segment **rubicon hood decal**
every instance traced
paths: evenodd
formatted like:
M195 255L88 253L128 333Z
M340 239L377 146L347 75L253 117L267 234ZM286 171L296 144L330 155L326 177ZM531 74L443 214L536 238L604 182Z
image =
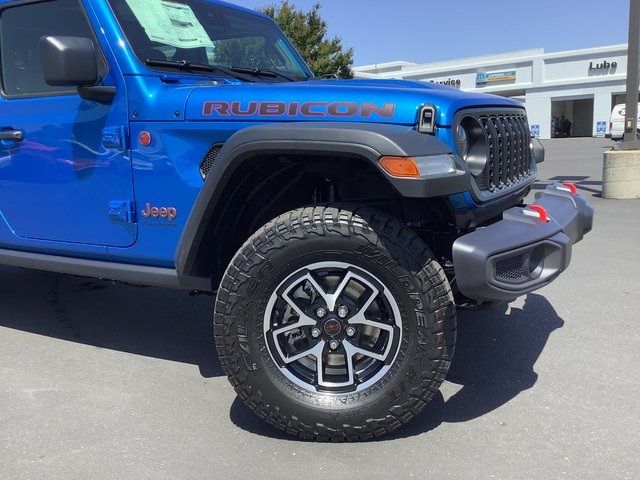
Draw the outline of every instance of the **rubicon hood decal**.
M449 125L457 109L471 107L484 107L517 106L516 102L503 98L460 91L439 85L397 81L354 81L315 81L291 83L199 86L192 90L187 101L185 119L196 121L254 122L313 121L385 123L412 126L416 124L420 108L427 104L437 105L438 125L443 126Z
M264 102L250 101L246 102L238 101L229 102L221 101L204 101L202 116L215 116L224 117L235 116L244 117L248 116L283 117L331 117L335 118L356 117L368 119L374 116L380 118L394 118L396 105L392 103L387 103L380 105L372 103L338 102L288 102L272 101Z

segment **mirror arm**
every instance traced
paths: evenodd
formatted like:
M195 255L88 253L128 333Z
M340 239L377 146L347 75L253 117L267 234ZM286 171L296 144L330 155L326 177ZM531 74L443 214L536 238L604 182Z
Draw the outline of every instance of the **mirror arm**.
M81 98L103 104L111 104L116 94L116 86L82 86L77 88L78 93Z

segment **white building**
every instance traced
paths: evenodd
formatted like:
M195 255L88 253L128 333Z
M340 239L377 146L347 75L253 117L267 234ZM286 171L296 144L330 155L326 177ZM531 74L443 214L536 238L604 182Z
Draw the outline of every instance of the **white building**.
M526 104L530 124L533 133L544 139L561 136L604 136L608 131L611 112L614 105L625 102L627 59L627 44L553 53L545 53L543 49L535 49L434 63L419 64L401 61L359 67L355 68L356 78L396 78L443 83L462 90L489 93L517 99Z

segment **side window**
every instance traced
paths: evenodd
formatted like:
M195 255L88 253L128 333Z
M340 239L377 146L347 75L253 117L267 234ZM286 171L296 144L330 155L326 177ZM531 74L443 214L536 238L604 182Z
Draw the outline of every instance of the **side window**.
M90 25L78 0L53 0L10 7L3 10L0 16L0 55L2 66L2 76L3 91L6 96L29 96L73 92L76 87L52 87L45 82L42 70L39 44L41 37L50 35L61 36L72 36L90 38L98 46ZM104 61L99 55L98 62L101 75L107 70Z

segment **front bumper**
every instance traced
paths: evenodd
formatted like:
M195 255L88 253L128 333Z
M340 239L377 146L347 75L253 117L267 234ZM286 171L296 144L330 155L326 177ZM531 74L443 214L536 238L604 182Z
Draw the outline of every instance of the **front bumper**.
M574 193L562 183L556 182L537 194L535 205L543 209L515 207L504 213L503 220L461 237L453 244L453 258L457 288L466 297L481 302L510 300L538 289L548 284L567 268L571 260L572 246L593 228L593 209L583 196ZM540 209L548 213L547 222L540 218Z

